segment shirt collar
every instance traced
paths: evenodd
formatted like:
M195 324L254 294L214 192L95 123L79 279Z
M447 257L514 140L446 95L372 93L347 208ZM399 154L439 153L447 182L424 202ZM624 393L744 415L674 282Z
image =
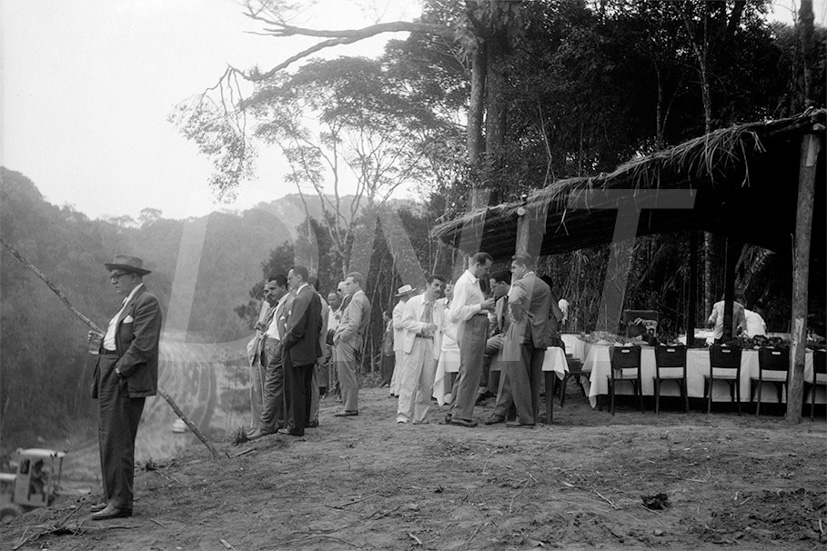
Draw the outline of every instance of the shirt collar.
M128 296L124 299L122 304L125 305L134 297L140 288L144 285L143 283L139 283L138 285L134 287Z

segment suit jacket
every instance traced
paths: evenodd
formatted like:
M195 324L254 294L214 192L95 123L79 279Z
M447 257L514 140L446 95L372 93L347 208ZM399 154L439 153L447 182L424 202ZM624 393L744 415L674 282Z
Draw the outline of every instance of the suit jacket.
M550 334L549 316L552 300L550 287L532 272L530 272L521 279L513 283L508 296L508 304L509 314L512 320L508 332L511 338L523 343L532 343L535 348L547 348L551 345Z
M321 312L321 302L319 296L310 285L305 284L293 299L287 315L285 331L282 335L282 343L285 356L289 354L292 366L302 366L313 365L322 354L320 344L320 334L323 326Z
M118 358L114 368L119 370L122 377L126 379L126 384L130 398L153 397L157 392L159 353L159 345L162 322L162 315L157 297L142 286L122 309L116 322L115 341ZM91 397L97 398L99 370L96 364Z
M507 295L506 295L496 300L495 308L490 325L490 334L492 336L506 332L509 322L507 309L508 299Z
M363 338L369 324L371 308L370 302L364 292L360 290L351 297L342 315L334 337L334 343L337 344L341 342L348 344L358 351L361 347Z
M421 321L425 302L423 293L409 299L405 305L402 321L402 325L405 331L404 338L403 349L405 353L410 353L412 349L417 335L422 333L425 324ZM445 311L444 304L440 301L436 300L433 302L432 321L437 327L434 336L434 344L433 348L434 358L438 360L440 355L442 340L442 328L445 321Z

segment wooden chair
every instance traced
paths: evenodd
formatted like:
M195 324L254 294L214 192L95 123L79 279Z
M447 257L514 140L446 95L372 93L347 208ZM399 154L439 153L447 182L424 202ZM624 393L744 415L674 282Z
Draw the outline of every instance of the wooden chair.
M581 386L585 395L585 390L582 386L581 381L581 377L585 374L582 370L583 364L578 360L567 356L567 359L569 370L564 376L560 385L560 401L559 406L563 408L566 395L567 383L570 378L574 378L575 382Z
M810 388L810 415L812 421L814 417L816 386L823 386L827 387L827 350L815 350L813 354L813 381L804 381L805 389L808 385ZM825 376L820 379L819 375Z
M715 380L725 381L730 388L731 402L736 403L738 415L741 415L740 377L741 367L741 348L730 348L720 344L715 344L709 347L710 365L709 375L704 375L704 396L707 400L707 413L711 414L713 384Z
M621 381L627 381L631 383L635 394L637 395L641 412L644 412L643 401L641 369L641 347L636 345L631 347L619 346L613 346L610 357L611 366L609 379L610 405L611 414L615 415L615 395L617 383ZM634 372L630 375L630 371Z
M782 403L783 391L788 387L790 370L789 349L782 349L770 347L762 347L759 351L759 378L751 377L750 382L750 402L752 402L757 388L757 395L756 416L760 416L760 409L765 372L769 372L779 374L783 372L785 376L784 380L772 379L766 382L771 382L775 384L777 390L779 403Z
M687 382L687 370L686 347L682 345L674 346L662 346L655 346L656 373L654 378L655 406L656 414L659 414L660 391L662 383L669 381L674 381L678 386L680 391L680 395L683 400L685 413L689 413ZM679 373L676 372L680 369Z

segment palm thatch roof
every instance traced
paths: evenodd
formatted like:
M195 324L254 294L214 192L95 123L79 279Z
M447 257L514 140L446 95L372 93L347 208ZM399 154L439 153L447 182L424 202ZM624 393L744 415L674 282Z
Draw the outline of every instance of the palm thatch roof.
M540 227L539 255L549 255L612 242L619 211L604 203L598 207L590 203L596 192L611 191L625 206L624 215L630 215L629 204L642 208L637 228L637 236L696 229L733 237L777 251L790 249L795 226L799 167L803 135L816 131L824 137L827 111L820 109L785 119L745 124L715 131L668 149L628 161L609 174L560 180L534 192L523 201L487 207L434 227L431 235L454 247L486 251L500 260L514 253L517 240L517 218L524 212ZM818 159L813 241L815 251L824 248L825 151L823 146ZM647 207L647 198L668 190L681 191L692 198L692 208L670 209Z

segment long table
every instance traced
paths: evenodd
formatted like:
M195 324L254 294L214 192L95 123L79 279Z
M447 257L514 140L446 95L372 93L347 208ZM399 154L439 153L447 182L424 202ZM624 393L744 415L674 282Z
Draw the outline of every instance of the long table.
M608 382L610 375L610 355L613 344L605 342L589 343L575 335L562 335L568 352L583 363L583 371L588 374L588 380L583 376L582 384L589 389L588 394L592 407L596 407L599 395L608 395ZM689 398L704 398L704 376L709 374L709 349L687 349L687 387ZM741 403L750 402L750 378L759 376L758 350L742 350L740 387ZM655 357L654 347L643 345L641 349L641 376L644 395L654 396ZM764 386L762 393L762 403L777 403L778 399L775 385L770 382L774 380L784 380L784 376L773 378L765 371ZM730 402L729 384L717 380L713 386L712 400L718 402ZM805 359L804 381L811 381L813 376L813 354L808 350ZM662 384L661 396L680 396L677 384ZM628 382L620 382L617 389L617 394L632 394L632 385ZM816 403L827 403L824 387L818 387L816 395ZM782 402L787 399L782 394Z

